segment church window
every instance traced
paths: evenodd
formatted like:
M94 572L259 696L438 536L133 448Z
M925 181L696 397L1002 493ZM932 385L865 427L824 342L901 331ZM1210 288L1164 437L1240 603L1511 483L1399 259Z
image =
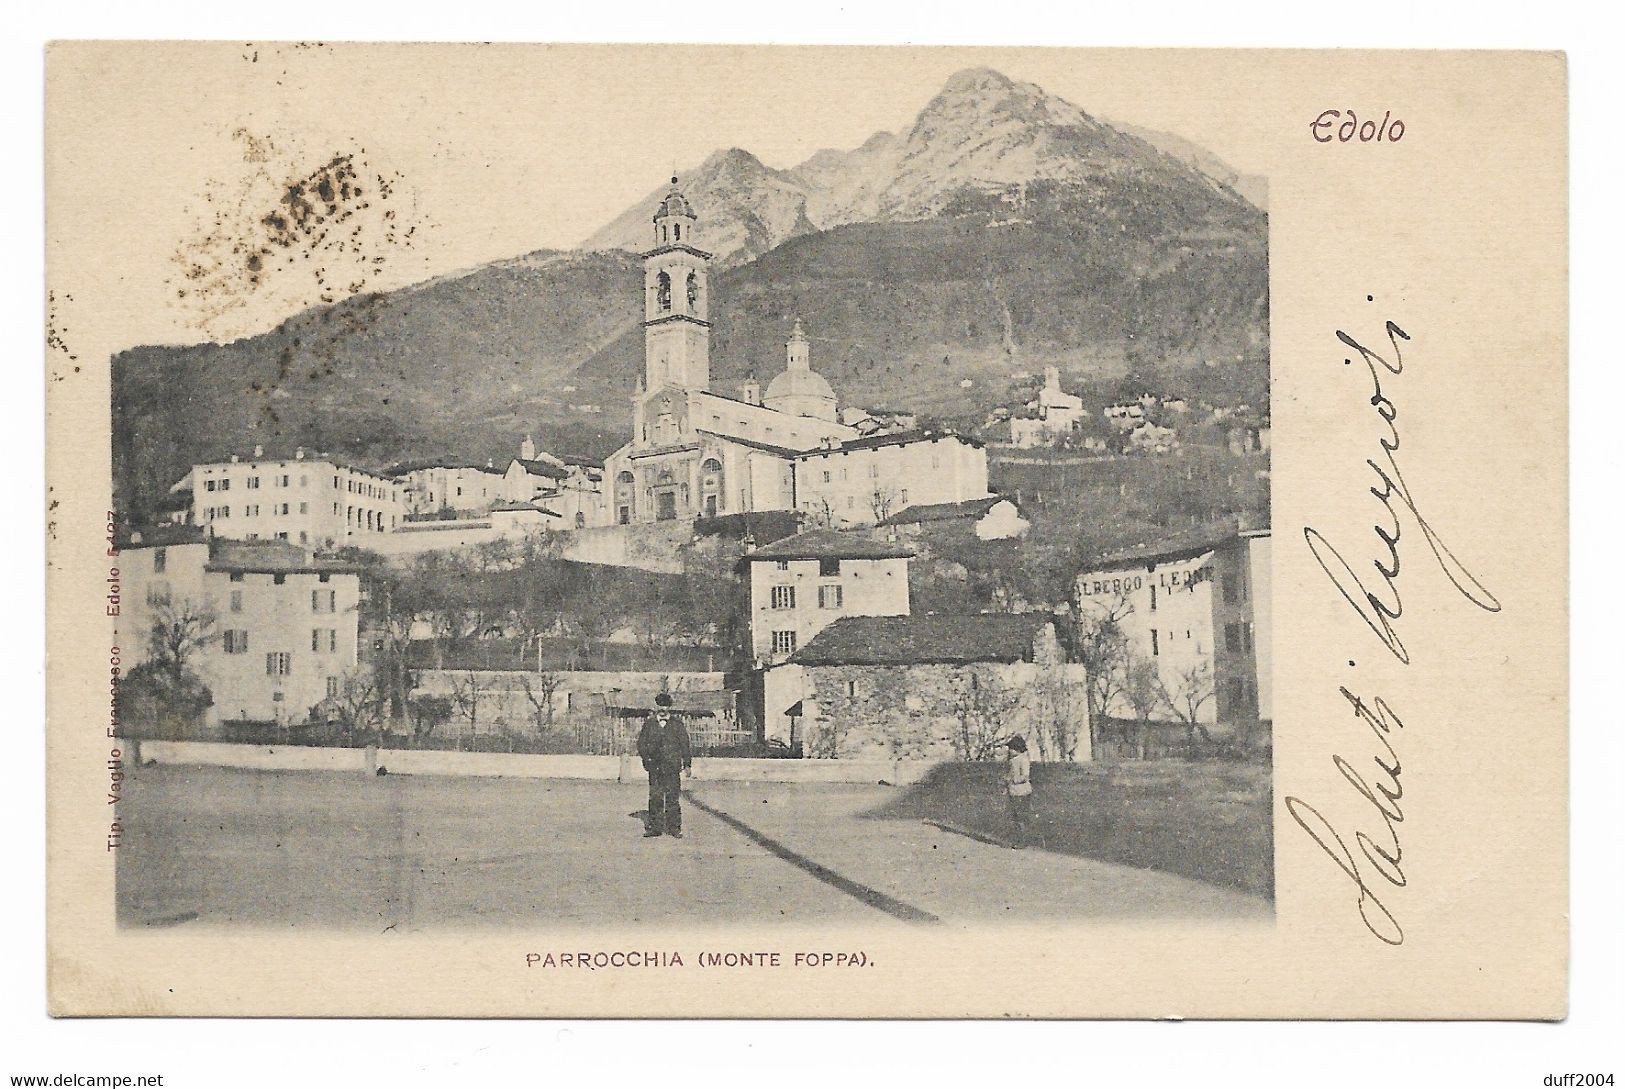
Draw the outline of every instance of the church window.
M722 465L716 458L708 458L702 464L702 471L711 474L722 472Z
M699 295L699 286L697 278L691 271L687 277L686 285L688 305L691 310L696 309Z
M674 225L674 241L680 242L682 237L681 232L681 225Z
M656 284L657 304L659 311L669 311L671 307L671 277L665 272L660 272L657 277Z

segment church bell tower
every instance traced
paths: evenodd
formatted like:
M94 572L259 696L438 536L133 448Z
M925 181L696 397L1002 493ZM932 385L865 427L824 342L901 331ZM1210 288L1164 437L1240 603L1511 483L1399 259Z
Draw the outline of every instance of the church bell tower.
M670 385L693 390L708 389L709 377L708 263L712 255L698 248L697 217L680 190L676 175L653 217L653 248L644 253L646 314L644 322L646 350L645 388L651 392Z

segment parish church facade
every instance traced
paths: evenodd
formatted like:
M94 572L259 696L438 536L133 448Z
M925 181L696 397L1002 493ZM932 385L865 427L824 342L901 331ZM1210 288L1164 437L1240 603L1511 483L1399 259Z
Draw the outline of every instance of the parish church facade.
M828 519L829 501L806 493L807 459L839 457L852 444L861 444L874 466L866 469L876 491L908 495L913 502L953 502L987 495L986 458L980 444L957 436L919 431L893 433L879 446L842 421L838 399L829 382L812 368L808 338L797 320L787 342L785 368L763 390L752 379L733 397L710 389L710 253L701 249L698 218L674 179L653 217L653 247L645 253L645 369L633 392L633 428L630 441L605 459L606 514L612 524L635 524L762 511L798 510ZM945 442L974 464L965 471L910 481L918 471L912 447L921 443L941 447ZM871 506L852 503L836 524L863 525L879 521Z

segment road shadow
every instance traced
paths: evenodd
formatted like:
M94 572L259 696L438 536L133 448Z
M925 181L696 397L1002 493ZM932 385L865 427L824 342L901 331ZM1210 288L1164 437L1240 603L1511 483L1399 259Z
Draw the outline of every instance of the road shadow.
M1272 774L1268 764L1170 760L1105 764L1038 764L1033 767L1034 794L1028 845L1033 848L1177 875L1273 899ZM995 842L1010 840L1013 833L1000 762L942 764L885 803L861 814L864 819L933 821L951 825Z

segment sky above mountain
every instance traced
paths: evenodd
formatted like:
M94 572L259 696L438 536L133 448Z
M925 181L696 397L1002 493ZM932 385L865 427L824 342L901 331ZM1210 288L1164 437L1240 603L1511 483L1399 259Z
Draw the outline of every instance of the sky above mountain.
M87 59L80 85L47 105L48 115L71 98L84 117L48 150L51 229L86 260L52 269L59 325L85 328L73 315L94 312L100 340L81 340L74 351L92 359L135 344L226 340L260 331L358 281L347 258L294 253L293 269L242 280L232 306L204 306L181 294L188 253L215 230L222 205L255 221L278 208L259 208L258 181L303 179L341 153L357 156L392 184L397 220L411 227L410 243L349 256L367 263L366 290L385 290L534 250L570 247L634 203L673 169L700 163L716 148L745 147L770 170L789 171L828 149L855 149L876 132L897 132L961 69L990 67L1104 116L1187 137L1242 172L1264 165L1264 135L1249 118L1226 115L1211 95L1171 95L1165 72L1151 72L1139 54L1033 50L684 47L367 46L222 44L172 64L160 42ZM195 87L226 78L237 91L231 96L198 96ZM138 133L139 169L131 161L131 133Z

